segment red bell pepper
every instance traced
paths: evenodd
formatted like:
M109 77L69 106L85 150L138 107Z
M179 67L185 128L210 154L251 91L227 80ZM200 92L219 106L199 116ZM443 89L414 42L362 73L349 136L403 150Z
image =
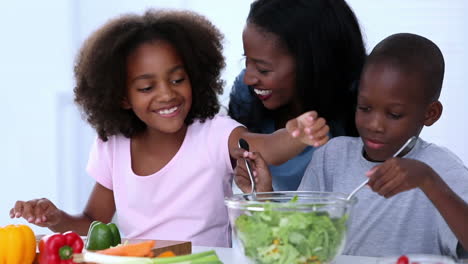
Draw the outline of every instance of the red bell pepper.
M84 247L84 243L80 236L74 232L69 231L62 234L58 233L45 236L40 240L39 245L39 264L73 264L73 253L81 253Z

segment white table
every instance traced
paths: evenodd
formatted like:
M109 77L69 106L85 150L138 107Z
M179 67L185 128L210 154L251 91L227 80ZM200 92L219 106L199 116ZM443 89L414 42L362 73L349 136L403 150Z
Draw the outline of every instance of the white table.
M215 250L217 254L221 260L224 264L244 264L248 263L246 258L237 250L232 248L221 248L217 247L217 248L210 247L192 246L192 252L194 253L211 250ZM374 257L349 256L346 255L341 255L335 260L334 264L378 264L378 258Z

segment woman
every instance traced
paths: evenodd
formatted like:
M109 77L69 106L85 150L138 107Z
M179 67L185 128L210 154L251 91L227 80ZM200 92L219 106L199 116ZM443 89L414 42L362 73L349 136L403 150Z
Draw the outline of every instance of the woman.
M251 132L270 133L285 126L286 121L307 111L313 110L326 119L330 127L330 136L357 136L354 119L357 83L366 54L358 22L353 12L344 0L257 0L252 3L242 37L246 62L246 67L237 78L230 93L229 112L230 116L246 126ZM314 149L308 146L304 151L293 159L279 166L269 166L273 177L273 190L296 190ZM244 191L250 191L249 186L238 186Z

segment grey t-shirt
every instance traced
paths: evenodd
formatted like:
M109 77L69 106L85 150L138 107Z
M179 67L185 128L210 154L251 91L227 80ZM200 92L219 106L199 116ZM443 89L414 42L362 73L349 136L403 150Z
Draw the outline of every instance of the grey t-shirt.
M394 256L404 254L434 254L456 256L457 239L432 203L420 189L413 189L396 195L391 198L387 199L374 192L366 186L356 194L358 200L350 216L350 223L345 248L342 254L368 256ZM363 144L361 138L338 137L331 140L315 152L298 189L301 190L342 192L348 194L367 178L364 174L373 167L382 163L371 162L365 159L362 154ZM468 170L463 164L460 159L447 149L426 142L419 138L414 148L404 157L419 160L431 166L452 189L456 193L464 200L468 201Z

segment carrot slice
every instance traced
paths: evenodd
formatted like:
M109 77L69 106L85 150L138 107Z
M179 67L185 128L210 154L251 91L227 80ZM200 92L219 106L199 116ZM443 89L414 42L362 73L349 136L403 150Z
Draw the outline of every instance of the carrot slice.
M121 256L144 257L153 257L154 255L152 251L152 249L155 245L155 241L153 240L148 240L150 241L146 241L132 244L121 245L107 249L103 250L95 251L98 253L108 255Z
M169 251L165 251L158 255L157 258L169 257L173 257L177 255L172 251L170 249Z

